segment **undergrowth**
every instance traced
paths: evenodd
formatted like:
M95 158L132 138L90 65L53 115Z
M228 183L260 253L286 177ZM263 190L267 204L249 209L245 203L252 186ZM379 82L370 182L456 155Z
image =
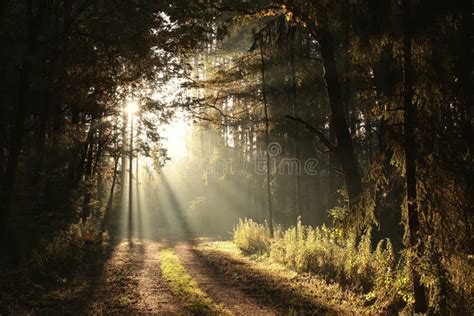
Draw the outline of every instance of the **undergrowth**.
M245 218L244 220L240 219L238 224L234 229L233 238L234 242L243 253L248 254L262 254L266 253L269 249L271 245L271 238L268 227L265 222L265 225L260 224L249 219Z
M234 243L244 254L268 256L274 262L282 264L299 272L308 272L322 276L328 281L338 283L365 294L367 306L375 310L389 310L398 309L403 305L410 305L413 299L410 290L410 275L405 262L402 257L397 263L390 240L386 239L380 241L373 251L371 244L371 230L366 231L359 239L352 233L342 235L339 230L323 226L314 228L310 226L303 226L299 221L297 226L284 230L280 228L275 229L275 238L271 240L267 225L257 223L248 218L240 221L234 229Z
M94 232L95 225L91 221L84 223L72 224L66 229L58 232L51 240L43 241L27 260L17 267L0 269L5 280L5 284L0 284L0 315L4 314L30 314L29 308L34 305L33 298L39 299L42 294L52 289L59 289L70 281L75 271L83 266L91 257L97 255L98 250L104 250L103 245L99 244L98 234Z

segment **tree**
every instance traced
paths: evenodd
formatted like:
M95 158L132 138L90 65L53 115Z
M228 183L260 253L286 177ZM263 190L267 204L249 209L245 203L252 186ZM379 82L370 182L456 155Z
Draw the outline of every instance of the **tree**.
M408 215L408 224L410 236L410 243L411 247L415 248L415 252L421 252L418 248L422 248L422 242L419 236L419 227L418 210L416 188L416 152L414 136L415 136L416 116L416 108L413 103L412 70L412 54L411 43L412 39L411 34L412 27L411 18L411 5L409 0L403 0L403 51L404 69L403 86L404 94L403 98L404 102L404 129L405 151L406 194L406 199ZM415 312L421 313L425 313L427 309L426 304L425 291L424 287L421 283L419 273L416 269L412 268L414 292L415 294Z

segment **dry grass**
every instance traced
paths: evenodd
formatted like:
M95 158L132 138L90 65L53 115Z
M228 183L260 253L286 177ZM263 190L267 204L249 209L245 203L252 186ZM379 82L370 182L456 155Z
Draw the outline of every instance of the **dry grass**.
M271 244L271 237L267 226L265 225L259 224L250 219L245 218L244 220L240 219L238 224L234 229L233 240L240 250L247 254L263 254L267 252L270 248Z
M324 314L354 313L359 314L367 311L365 307L365 299L363 295L343 288L335 282L329 282L318 276L307 273L300 273L282 264L277 263L267 256L246 256L233 242L214 242L200 245L198 250L206 260L216 268L232 276L236 286L240 286L244 290L269 301L282 308L289 314L309 314L313 313Z
M314 228L310 226L304 226L300 223L295 227L285 230L277 229L273 240L268 237L268 228L264 225L255 223L250 220L243 220L235 227L234 236L239 237L233 243L245 254L264 257L268 264L273 263L278 263L296 272L309 274L325 280L329 284L337 284L342 288L349 290L363 297L363 303L368 311L374 312L399 310L405 306L409 306L413 299L410 289L410 282L409 271L406 267L406 263L402 260L397 265L390 240L381 240L373 251L372 247L370 230L358 238L353 233L343 234L339 230L323 226ZM261 246L261 240L265 240L265 247Z

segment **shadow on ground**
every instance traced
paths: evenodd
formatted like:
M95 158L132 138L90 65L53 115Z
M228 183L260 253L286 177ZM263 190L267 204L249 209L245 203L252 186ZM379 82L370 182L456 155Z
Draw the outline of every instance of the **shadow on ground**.
M252 267L250 263L236 259L220 251L202 250L194 248L193 250L197 257L207 265L227 275L228 285L236 287L243 291L257 300L262 304L276 307L283 314L313 315L330 314L337 314L337 311L332 310L321 302L317 302L312 298L297 291L292 287L286 284L282 283L266 274Z

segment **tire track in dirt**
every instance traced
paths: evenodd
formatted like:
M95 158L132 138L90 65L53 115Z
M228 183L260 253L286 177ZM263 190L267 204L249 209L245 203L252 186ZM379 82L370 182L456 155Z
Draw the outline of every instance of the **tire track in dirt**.
M161 274L159 252L161 244L157 242L147 241L134 241L133 243L123 242L116 246L110 258L105 265L103 272L96 284L91 302L87 309L87 313L96 314L143 314L166 315L187 315L191 314L172 293Z
M197 281L201 289L207 293L217 303L223 303L227 309L236 315L280 315L284 313L271 306L265 305L242 291L238 288L231 285L229 277L217 271L209 265L193 251L191 244L184 242L175 244L172 248L189 274Z

